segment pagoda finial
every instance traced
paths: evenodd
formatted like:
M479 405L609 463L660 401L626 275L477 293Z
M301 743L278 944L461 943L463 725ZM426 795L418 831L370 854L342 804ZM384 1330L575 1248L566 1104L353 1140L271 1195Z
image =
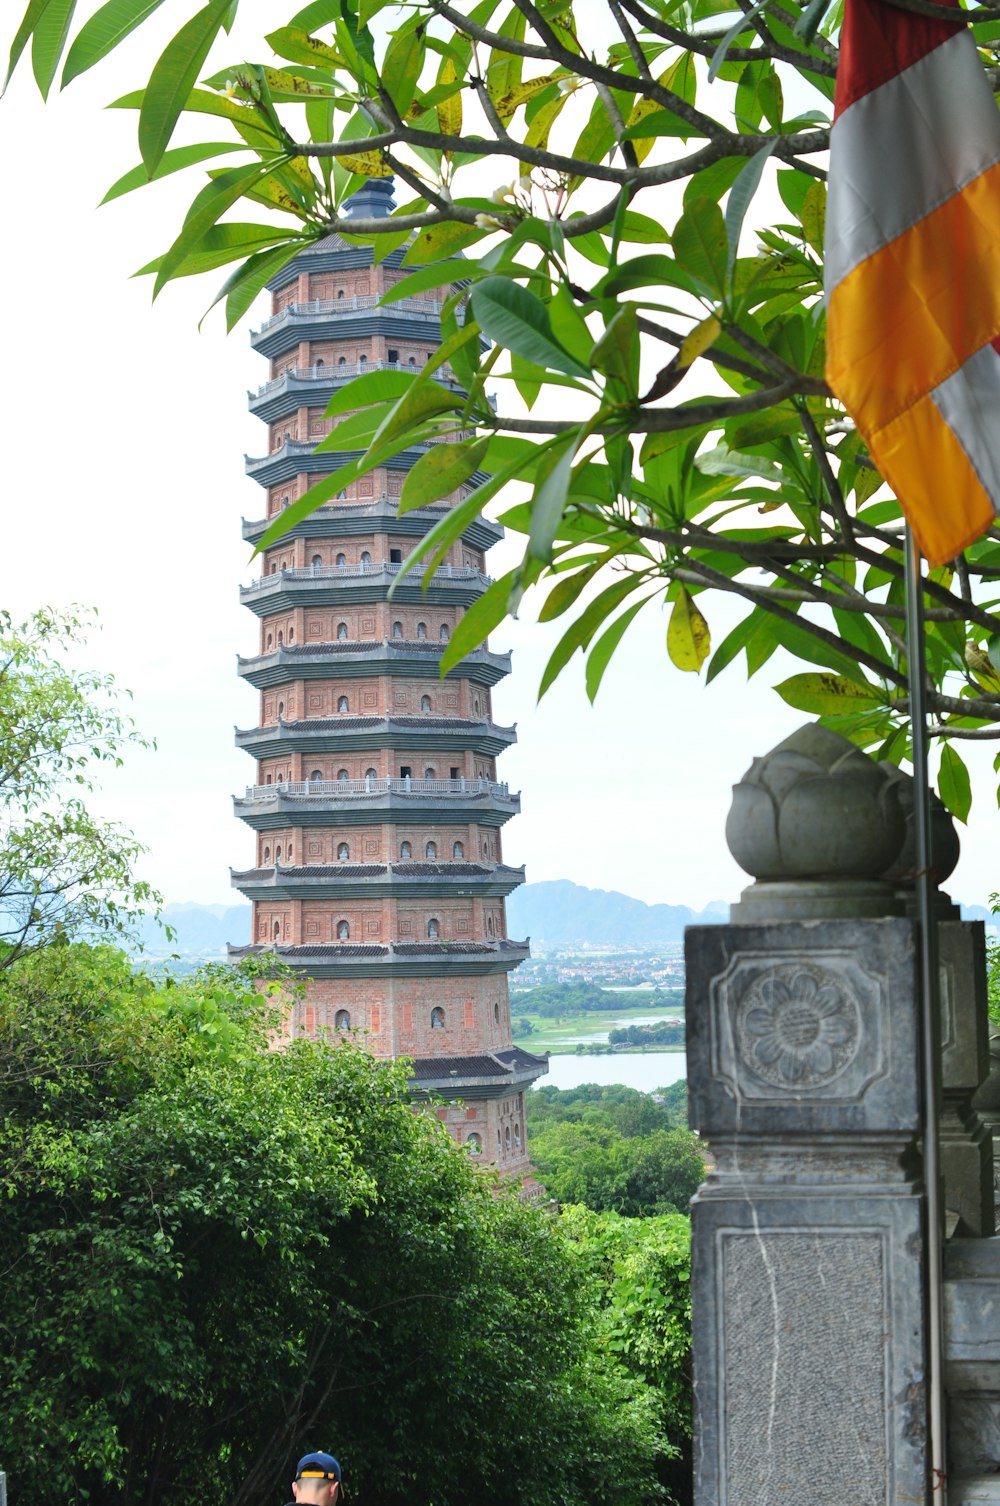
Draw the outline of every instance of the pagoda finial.
M343 207L343 215L348 218L360 218L383 217L390 215L395 206L394 193L394 177L370 179L357 191L346 200Z

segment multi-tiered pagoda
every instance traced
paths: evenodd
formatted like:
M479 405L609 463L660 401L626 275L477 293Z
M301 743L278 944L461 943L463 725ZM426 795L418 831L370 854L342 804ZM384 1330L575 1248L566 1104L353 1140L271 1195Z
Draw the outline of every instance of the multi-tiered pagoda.
M422 566L408 572L390 602L389 590L416 543L470 488L462 487L444 504L397 516L401 484L421 450L397 456L358 480L263 553L260 576L240 594L259 621L259 649L238 670L259 692L259 725L236 736L256 763L255 781L234 806L257 836L255 867L233 874L234 885L252 901L252 948L231 948L231 957L267 947L309 980L287 1026L291 1036L356 1032L376 1055L413 1057L414 1092L446 1101L438 1111L458 1139L507 1172L527 1171L523 1094L547 1064L512 1044L506 975L528 955L528 944L507 939L505 898L525 875L503 861L501 829L519 809L519 797L497 780L496 759L516 735L493 721L491 689L510 670L509 656L478 648L441 681L439 659L462 613L486 590L485 553L503 531L482 517L469 524L425 589ZM365 370L419 370L440 345L440 302L449 290L378 306L383 293L404 278L399 251L375 267L371 248L352 246L334 234L301 253L272 280L273 311L251 342L270 362L270 378L250 400L250 408L268 427L267 455L246 461L248 473L265 489L265 517L244 524L244 538L256 545L270 522L324 475L351 459L349 452L314 448L336 423L324 414L337 387ZM374 180L350 202L353 215L387 214L392 206L390 182ZM455 383L447 366L434 379Z

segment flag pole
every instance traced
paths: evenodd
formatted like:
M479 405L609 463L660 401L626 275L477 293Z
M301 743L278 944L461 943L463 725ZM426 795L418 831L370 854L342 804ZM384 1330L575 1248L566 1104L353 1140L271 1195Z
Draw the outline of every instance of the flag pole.
M941 1089L939 972L931 843L931 823L925 675L925 645L920 552L907 524L905 559L906 618L916 854L916 897L918 930L923 1103L922 1126L926 1212L927 1287L927 1370L929 1441L928 1506L946 1506L945 1409L943 1374L943 1231L939 1129L939 1109Z

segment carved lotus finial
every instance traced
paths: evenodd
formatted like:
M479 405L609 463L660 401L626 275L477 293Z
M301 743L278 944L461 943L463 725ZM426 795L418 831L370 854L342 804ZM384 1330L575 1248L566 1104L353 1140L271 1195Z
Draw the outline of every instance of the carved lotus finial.
M874 762L845 738L816 723L799 729L768 754L756 760L735 788L726 828L727 843L737 863L756 879L765 881L814 880L877 880L897 857L905 837L906 825L895 782L887 780Z
M906 824L906 831L903 844L895 859L882 876L888 881L897 884L912 883L916 869L915 791L913 776L887 762L877 765L884 778L895 786ZM953 819L938 795L931 793L931 864L936 884L941 885L955 869L960 853L960 839Z

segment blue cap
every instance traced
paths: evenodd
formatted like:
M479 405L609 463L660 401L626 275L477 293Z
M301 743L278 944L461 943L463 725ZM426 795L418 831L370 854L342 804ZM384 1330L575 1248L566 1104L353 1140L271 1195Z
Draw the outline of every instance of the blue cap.
M326 1452L313 1452L300 1459L296 1469L296 1479L333 1479L340 1483L341 1477L341 1466L336 1458Z

